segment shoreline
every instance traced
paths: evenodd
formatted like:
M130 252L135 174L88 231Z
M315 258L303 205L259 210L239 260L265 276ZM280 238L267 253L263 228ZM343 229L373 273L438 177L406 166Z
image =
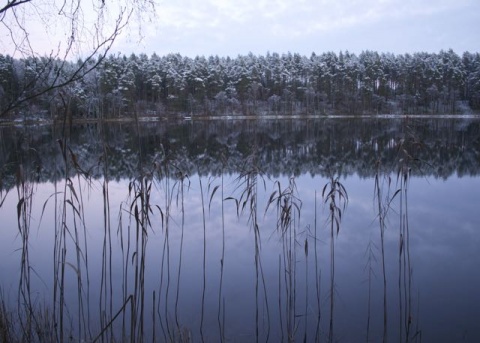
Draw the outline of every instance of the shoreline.
M351 115L334 114L326 115L221 115L209 116L201 115L187 116L161 117L142 116L137 118L128 117L110 118L103 119L101 118L78 118L67 120L67 124L76 124L117 123L131 123L137 121L143 123L169 122L180 121L184 122L193 121L211 121L222 120L226 121L243 120L300 120L305 119L309 120L334 119L344 119L348 118L357 119L435 119L480 119L480 113L473 113L471 114L399 114L373 114ZM63 124L65 121L58 119L29 119L0 120L0 127L17 126L38 126Z

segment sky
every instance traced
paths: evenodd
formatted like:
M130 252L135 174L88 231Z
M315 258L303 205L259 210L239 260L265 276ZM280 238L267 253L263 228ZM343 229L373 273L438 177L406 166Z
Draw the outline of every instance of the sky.
M460 55L465 51L480 52L480 0L156 0L156 14L147 13L143 16L132 16L129 27L117 39L111 52L124 54L139 53L164 55L170 53L178 53L188 57L217 55L234 57L247 54L263 55L269 52L285 53L290 52L309 56L314 53L349 51L357 54L365 50L371 50L398 54L418 52L436 52L452 49ZM62 23L54 25L48 21L48 29L31 29L31 43L38 53L49 54L69 32L62 32ZM27 25L36 25L34 14L26 20ZM0 49L8 50L6 44L2 44L3 37L0 26Z
M155 23L143 26L143 39L138 45L138 36L128 34L123 36L114 48L123 53L140 50L148 54L155 52L160 55L176 53L192 57L203 55L235 56L251 52L256 55L271 52L285 53L290 52L309 56L313 53L348 51L356 53L366 50L399 54L417 52L434 52L451 49L460 54L465 51L480 52L480 0L237 0L233 1L223 0L167 0L158 2ZM136 48L132 51L132 44L136 44Z

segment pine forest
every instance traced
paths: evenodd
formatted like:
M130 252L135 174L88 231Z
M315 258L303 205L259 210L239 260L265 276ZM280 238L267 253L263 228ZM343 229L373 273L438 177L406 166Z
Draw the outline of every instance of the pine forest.
M480 111L480 54L466 52L461 56L450 50L437 53L394 54L365 51L358 55L348 52L313 54L309 57L293 53L282 54L268 53L264 56L240 55L235 58L214 56L189 58L176 53L163 56L142 54L129 56L111 55L103 59L71 62L45 57L14 58L0 54L0 119L16 119L45 120L66 118L105 119L150 117L159 118L189 116L336 115L363 115L390 114L413 115L471 114Z

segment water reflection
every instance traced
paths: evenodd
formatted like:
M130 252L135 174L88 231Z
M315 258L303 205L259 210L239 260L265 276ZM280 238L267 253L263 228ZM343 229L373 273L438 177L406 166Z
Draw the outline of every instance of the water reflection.
M362 119L353 121L205 122L182 125L144 125L137 136L131 127L90 125L74 129L69 137L61 137L51 128L2 130L2 178L0 219L2 223L0 276L5 307L21 316L13 322L20 339L34 341L40 322L45 329L43 335L58 341L68 340L69 335L89 341L119 339L138 341L364 341L476 341L479 337L480 309L471 305L480 303L478 269L479 219L475 212L479 202L478 153L480 135L477 121L454 120L396 121ZM329 190L341 185L348 196L348 207L342 207L340 194Z
M142 123L138 126L130 124L87 124L74 127L63 135L61 128L43 127L16 127L0 128L0 158L2 187L8 189L15 184L14 175L19 163L34 176L43 181L62 180L66 174L56 139L62 138L76 155L84 170L97 179L103 174L105 164L112 179L135 178L143 168L162 156L167 156L184 172L189 175L196 173L219 175L222 171L239 173L245 159L254 151L265 174L273 176L309 174L327 176L331 173L344 176L355 174L365 177L373 177L376 172L376 164L379 160L386 166L393 166L398 158L398 149L403 141L417 143L415 158L422 162L421 166L412 170L413 174L446 178L455 174L460 176L477 175L479 170L480 128L478 119L425 119L340 118L323 120L235 121L195 121L176 123Z

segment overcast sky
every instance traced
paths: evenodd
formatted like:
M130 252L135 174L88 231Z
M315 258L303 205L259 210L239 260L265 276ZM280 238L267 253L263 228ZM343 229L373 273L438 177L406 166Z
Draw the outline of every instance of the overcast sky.
M309 56L313 52L318 54L328 51L338 52L347 50L358 54L364 50L399 53L430 52L452 49L460 55L465 51L480 52L480 0L157 0L156 15L152 20L141 24L141 41L138 34L137 17L132 17L132 26L118 38L111 52L126 54L145 52L148 56L155 52L160 55L176 52L189 57L217 55L234 57L251 52L257 55L272 52L284 53L291 52ZM31 40L36 52L48 54L58 45L52 35L60 31L62 24L55 26L49 23L48 33L36 29L31 32ZM33 16L27 22L35 21ZM70 33L63 33L64 38Z
M421 51L432 52L451 49L460 54L465 51L480 52L480 0L233 0L159 0L156 22L149 25L143 25L144 40L139 44L137 34L125 35L117 43L115 50L124 53L143 51L149 55L154 52L161 55L173 52L188 56L204 55L235 56L251 52L255 54L296 52L309 56L312 52L321 53L327 51L337 52L346 50L356 53L366 50L374 50L379 52L408 53Z

